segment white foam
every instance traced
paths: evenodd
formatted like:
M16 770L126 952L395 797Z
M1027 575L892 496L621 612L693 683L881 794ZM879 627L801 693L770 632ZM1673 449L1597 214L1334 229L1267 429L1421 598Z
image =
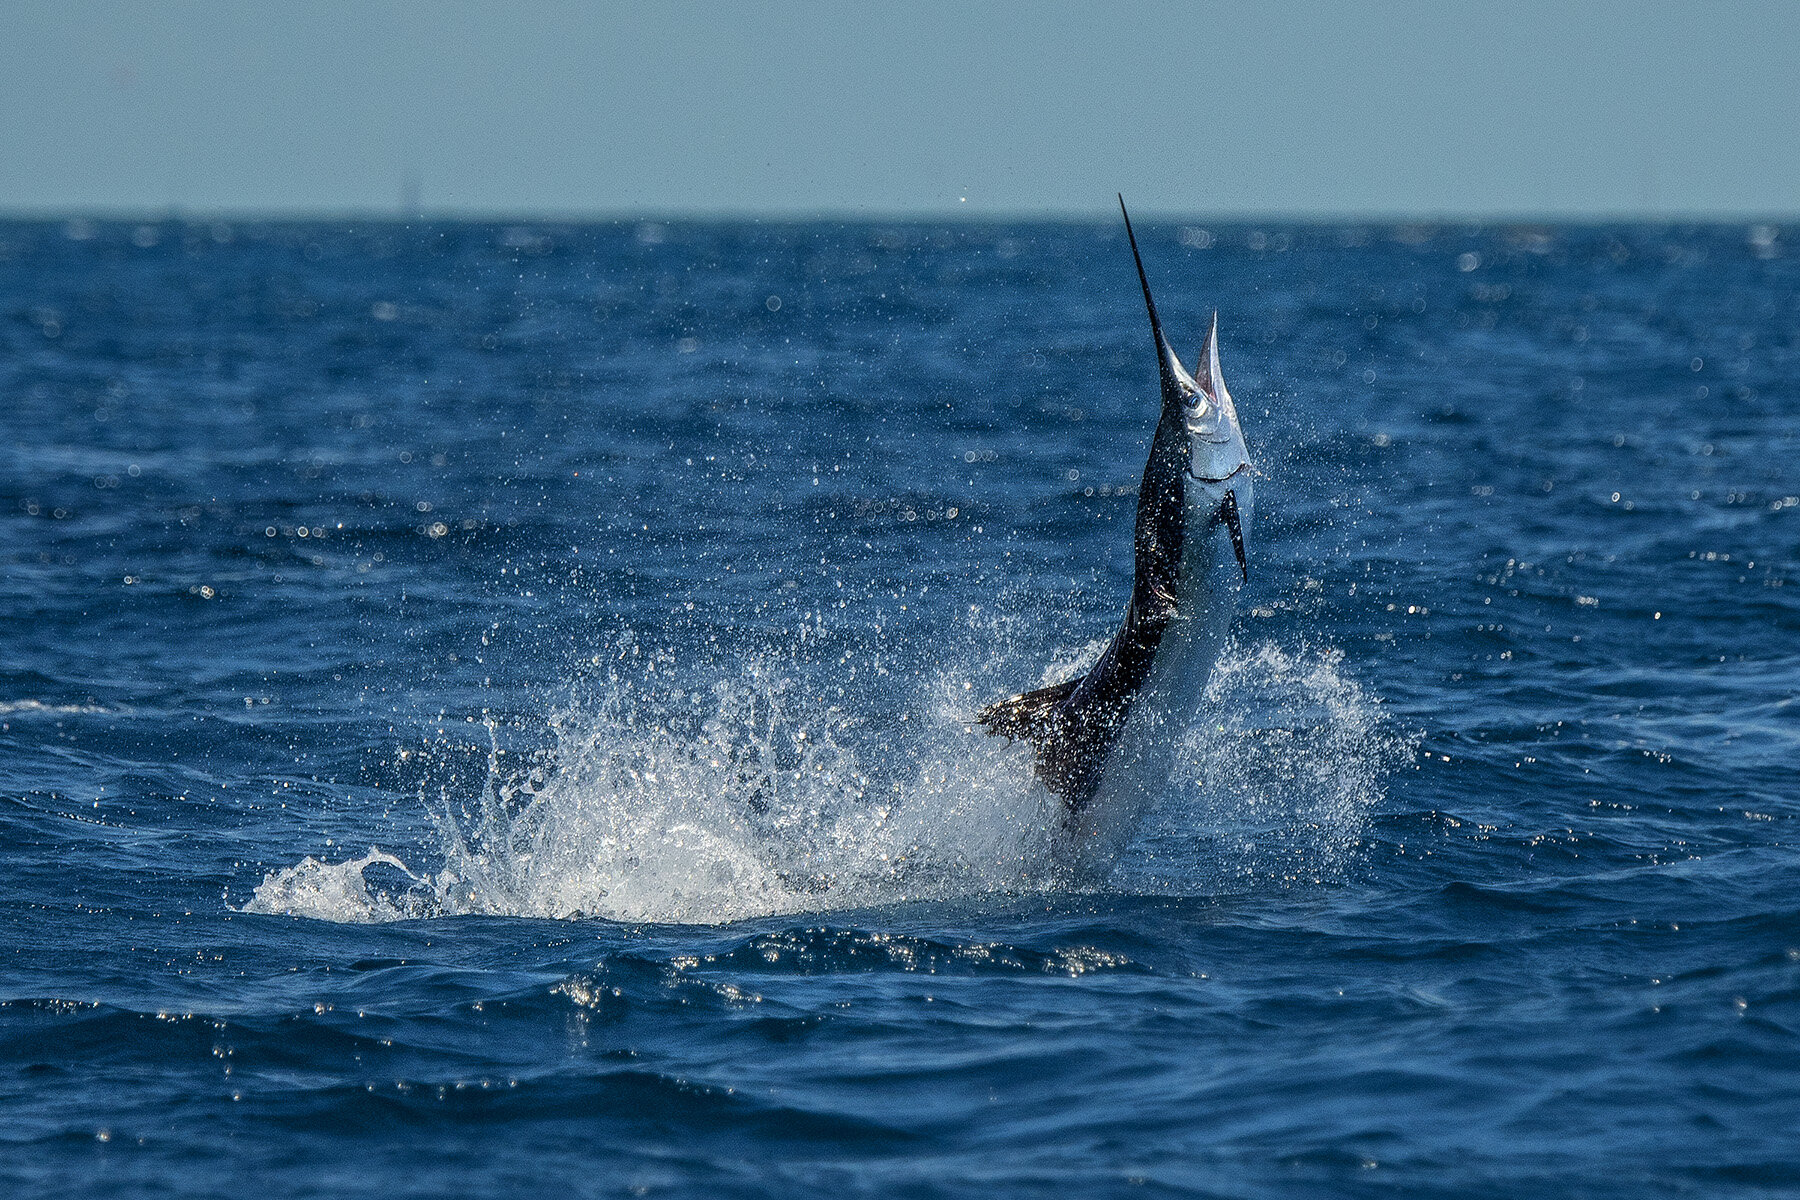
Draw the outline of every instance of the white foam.
M1416 739L1395 728L1375 696L1346 672L1338 650L1265 644L1227 648L1208 683L1203 711L1186 731L1167 798L1148 823L1142 841L1189 842L1188 853L1178 855L1173 878L1160 863L1133 862L1137 882L1161 890L1210 890L1235 882L1314 882L1339 871L1359 844L1390 776L1414 758Z
M296 866L269 873L240 912L302 916L342 923L380 923L427 915L429 906L413 901L411 892L403 892L399 900L384 892L370 892L363 870L378 863L397 868L418 883L424 883L395 856L373 847L366 856L334 864L307 856Z
M1026 747L984 736L971 711L993 689L948 675L935 682L905 719L879 724L820 699L780 664L763 660L697 690L666 682L680 673L661 670L659 691L613 677L602 703L553 715L554 747L533 772L506 775L493 752L481 793L434 806L442 869L416 873L386 850L334 865L311 858L268 875L244 910L301 914L336 921L378 921L439 914L486 914L712 924L765 915L1049 888L1055 800L1034 780ZM1263 647L1226 653L1215 673L1205 711L1183 745L1175 790L1159 827L1202 821L1241 841L1242 831L1297 822L1327 830L1314 852L1337 853L1354 841L1390 767L1384 720L1372 698L1340 673L1337 657ZM369 888L362 873L376 863L399 869L412 881L397 894Z
M48 704L38 700L28 699L0 701L0 716L21 714L78 715L97 715L126 711L112 709L92 704Z

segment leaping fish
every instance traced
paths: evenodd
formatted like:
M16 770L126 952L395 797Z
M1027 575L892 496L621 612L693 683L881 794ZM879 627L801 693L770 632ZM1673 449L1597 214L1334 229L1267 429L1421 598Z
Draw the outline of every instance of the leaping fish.
M1122 195L1120 203L1147 309L1160 373L1161 410L1140 487L1134 537L1135 578L1122 623L1099 659L1085 674L1060 684L1003 699L984 708L977 717L990 734L1026 739L1035 750L1035 774L1061 802L1057 870L1073 878L1102 878L1166 785L1175 742L1195 713L1227 633L1240 589L1248 581L1247 546L1254 500L1253 473L1233 403L1219 369L1216 310L1191 376L1180 361L1163 331Z

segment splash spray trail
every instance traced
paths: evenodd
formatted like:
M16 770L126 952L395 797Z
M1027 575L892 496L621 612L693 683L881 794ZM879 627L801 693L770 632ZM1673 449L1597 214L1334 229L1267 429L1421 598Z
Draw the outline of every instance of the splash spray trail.
M1055 800L1034 779L1024 750L981 736L966 706L965 680L945 673L928 682L901 741L866 734L866 721L838 706L808 707L808 689L775 658L763 658L724 679L681 680L669 667L629 682L615 674L599 706L553 714L554 745L528 767L509 775L494 752L476 797L442 796L433 807L436 869L416 870L386 850L332 865L312 859L270 873L245 908L359 922L469 913L711 924L760 916L1052 889ZM1327 874L1356 841L1386 777L1410 752L1370 696L1341 673L1341 656L1282 650L1268 643L1224 657L1191 730L1170 732L1182 742L1158 836L1215 839L1240 879L1260 873L1238 846L1247 827L1287 840L1288 868ZM398 868L405 877L398 893L365 886L363 872L377 865ZM1220 862L1198 857L1186 864L1189 890L1216 879ZM1123 856L1119 877L1139 879L1141 851ZM1160 877L1144 886L1180 889L1184 882Z

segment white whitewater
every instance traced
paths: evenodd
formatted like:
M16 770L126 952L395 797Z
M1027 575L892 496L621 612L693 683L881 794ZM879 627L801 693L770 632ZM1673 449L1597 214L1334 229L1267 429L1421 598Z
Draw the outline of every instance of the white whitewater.
M704 689L699 727L659 717L634 688L617 688L601 706L554 715L555 747L535 771L509 777L493 758L481 795L432 807L438 838L436 870L419 869L388 849L333 864L312 857L269 873L243 910L354 923L465 914L711 924L760 916L1057 889L1052 831L1059 803L1034 781L1026 748L985 736L972 719L966 681L946 676L894 736L830 705L810 704L778 668L763 665ZM1387 777L1410 753L1372 697L1342 674L1337 656L1261 647L1226 648L1191 727L1167 730L1169 788L1145 835L1164 848L1144 857L1143 838L1122 852L1115 880L1134 891L1204 890L1256 869L1244 848L1267 836L1309 859L1301 873L1327 871L1357 841ZM1165 844L1173 837L1217 852L1210 867L1190 861L1171 879ZM379 864L392 886L371 885L364 873Z

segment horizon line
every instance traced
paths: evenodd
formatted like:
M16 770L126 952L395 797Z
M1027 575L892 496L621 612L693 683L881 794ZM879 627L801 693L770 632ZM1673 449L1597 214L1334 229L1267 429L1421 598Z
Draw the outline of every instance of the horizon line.
M210 223L251 222L425 224L628 224L632 223L745 224L931 224L972 225L998 223L1109 225L1115 220L1104 206L1090 214L1079 210L937 209L647 209L597 208L589 210L463 207L422 208L415 211L370 207L222 207L73 205L63 208L0 206L0 222ZM1777 224L1800 223L1800 207L1786 212L1742 210L1596 210L1384 211L1274 210L1197 212L1146 208L1138 223L1246 225L1260 223L1307 225L1434 225Z

